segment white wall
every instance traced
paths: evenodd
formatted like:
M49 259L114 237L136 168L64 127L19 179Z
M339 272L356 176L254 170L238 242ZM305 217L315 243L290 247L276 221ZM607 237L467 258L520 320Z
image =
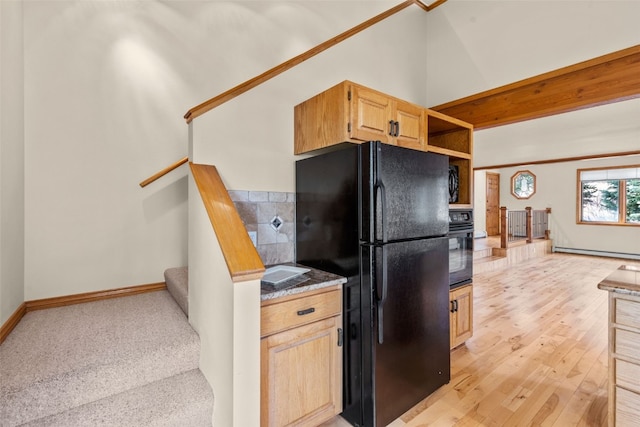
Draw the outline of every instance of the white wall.
M436 105L636 45L639 41L636 17L640 15L640 1L527 1L450 0L427 15L428 33L426 44L428 58L427 91L428 105ZM474 166L479 167L515 163L521 163L538 175L539 190L528 203L518 203L510 194L508 182L515 169L497 170L501 175L501 204L513 209L530 205L535 208L553 207L554 244L567 247L636 253L640 252L637 242L640 228L630 227L576 226L575 171L577 165L565 163L536 167L525 163L539 160L637 150L640 146L640 100L633 100L492 129L476 131L474 135ZM484 172L476 172L474 199L476 204L476 227L482 226L485 220L483 207L486 196ZM610 159L601 164L626 164L630 159ZM596 166L599 162L588 162Z
M215 397L213 425L230 426L259 426L260 391L260 280L237 283L233 283L228 273L223 255L193 178L189 176L189 321L201 338L200 368L212 387Z
M536 209L552 208L551 223L551 236L554 246L576 249L580 249L640 255L640 227L621 227L602 225L588 225L576 223L577 187L577 169L623 165L640 165L640 156L627 156L621 158L570 162L557 164L537 165L531 165L521 168L505 168L500 170L501 200L501 205L513 209L523 209L527 206L531 206ZM518 200L510 194L510 179L518 171L526 168L536 175L536 192L529 200Z
M632 156L574 162L553 163L544 165L527 165L527 160L539 160L551 158L568 158L601 153L634 151L640 147L640 129L637 118L640 114L640 100L633 100L506 126L479 131L475 133L476 166L519 163L523 166L497 169L500 174L500 204L511 209L522 209L528 205L535 209L552 208L552 236L555 246L561 247L633 254L640 254L640 227L619 227L576 224L576 170L580 168L602 167L635 164L640 164L639 156ZM531 170L537 177L537 191L530 199L521 201L510 194L510 180L516 170ZM620 114L605 122L598 117L602 110L611 110ZM476 186L476 197L485 197L485 188ZM559 126L563 120L567 127Z
M473 203L474 211L474 231L478 232L482 231L486 232L486 171L475 171L474 174L474 193L473 191L474 199Z
M423 33L425 14L420 8L411 7L276 78L196 119L194 123L194 162L217 165L221 176L228 188L233 190L294 191L293 118L293 106L326 89L344 80L350 80L417 103L424 103L426 58L420 51L420 34ZM385 52L393 52L392 61L386 60Z
M193 162L215 165L228 189L242 190L294 192L293 109L295 105L341 81L348 79L424 105L426 59L421 43L426 14L420 8L413 6L400 13L241 96L195 119L191 125L191 158ZM190 316L203 341L201 368L213 386L217 397L220 393L226 398L216 402L216 424L229 425L227 420L233 418L233 425L257 425L256 422L238 422L238 416L250 417L258 414L260 398L242 391L251 389L251 384L259 384L260 351L250 351L251 340L245 338L259 333L259 320L247 316L258 311L245 308L258 303L258 296L251 293L251 284L231 284L226 266L218 252L211 227L202 211L202 202L191 185L189 246L190 288L194 293L195 304L190 309ZM309 13L301 4L288 4L279 10L292 22L305 22L297 31L300 44L287 55L292 57L380 12L368 7L363 9L363 2L323 2L322 13ZM292 40L285 34L275 33L271 42L275 46L288 46ZM249 369L233 381L228 365ZM349 24L333 20L335 16L350 16ZM262 59L266 65L268 58L256 52L256 60ZM318 40L317 32L321 29L324 36ZM256 16L256 26L263 21Z
M474 163L475 167L517 163L525 163L529 161L633 151L640 149L640 98L553 116L475 132L474 145Z
M187 154L186 127L182 115L199 97L201 79L195 78L200 62L197 51L206 41L192 39L189 3L132 1L29 1L24 3L26 205L25 222L25 296L27 300L163 281L163 269L187 264L187 180L185 167L143 190L137 182ZM201 72L212 74L210 67Z
M296 2L138 1L66 0L54 1L24 1L25 119L25 296L27 300L161 281L163 269L187 263L187 190L186 167L141 190L136 183L183 156L187 153L186 126L181 116L191 107L286 60L395 5L396 1L354 2ZM229 165L220 169L225 179L225 169L235 169L247 149L258 156L260 164L251 166L261 184L236 180L232 188L245 189L292 190L291 165L283 166L283 159L268 147L273 144L290 152L292 105L335 81L351 78L423 104L425 58L407 50L406 44L421 50L421 33L386 25L387 32L376 31L357 46L365 51L365 61L353 51L343 48L332 66L325 65L308 80L305 72L288 81L289 89L281 93L279 85L261 88L254 99L270 100L251 107L223 106L232 119L224 120L222 135L238 133L241 140L251 140L251 146L219 150L213 163ZM408 15L424 24L425 12L413 5ZM287 119L280 122L282 110L278 106L287 108ZM237 144L238 137L224 139Z
M0 325L4 323L24 301L24 101L22 15L22 3L18 1L0 1Z
M426 61L420 35L424 33L426 14L420 8L412 6L316 57L194 120L194 162L216 165L228 188L235 190L276 191L290 192L295 190L294 183L293 126L293 109L295 105L344 80L350 80L419 104L424 104ZM339 10L344 5L331 3L325 7ZM305 30L301 29L301 37L305 40ZM282 41L275 39L277 45ZM317 25L311 25L308 31Z

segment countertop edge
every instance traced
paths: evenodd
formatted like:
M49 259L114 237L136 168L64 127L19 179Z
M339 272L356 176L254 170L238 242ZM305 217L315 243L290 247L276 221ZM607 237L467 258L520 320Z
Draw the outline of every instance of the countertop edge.
M605 279L605 280L597 285L599 289L611 292L614 292L626 294L640 296L640 286L621 282L609 281Z
M278 291L268 292L270 293L261 295L261 301L265 301L285 296L293 295L306 292L323 288L339 284L346 283L347 279L343 278L338 280L333 280L311 285L306 285L301 287L297 287L285 289Z
M597 285L599 289L607 291L636 296L640 296L640 267L633 265L622 265L610 274Z
M283 265L289 265L307 268L311 271L303 275L308 277L307 281L280 289L273 289L268 285L261 284L261 302L287 296L298 294L336 285L347 283L347 278L331 273L316 269L311 267L298 264L289 263Z

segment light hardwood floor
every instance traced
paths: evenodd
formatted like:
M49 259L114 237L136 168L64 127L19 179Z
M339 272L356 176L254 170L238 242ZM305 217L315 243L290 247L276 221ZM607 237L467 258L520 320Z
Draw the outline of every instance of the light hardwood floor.
M451 381L392 423L391 427L445 426L606 426L607 412L607 293L597 289L597 284L621 264L640 264L632 261L563 254L553 254L501 270L474 275L474 337L451 352ZM337 417L322 427L340 427L350 425Z

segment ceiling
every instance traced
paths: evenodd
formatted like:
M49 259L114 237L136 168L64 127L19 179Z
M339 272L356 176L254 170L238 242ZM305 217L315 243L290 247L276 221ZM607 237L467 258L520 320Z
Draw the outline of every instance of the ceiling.
M578 0L537 0L533 1L521 0L494 1L476 0L450 0L428 13L427 50L428 59L427 96L430 105L437 105L485 91L640 44L640 34L635 17L640 16L640 1ZM634 146L640 151L640 103L635 99L614 104L478 131L475 137L475 166L558 157L618 151ZM483 158L482 152L489 147L508 147L503 159ZM548 146L555 141L552 152L535 148ZM620 145L610 137L619 137L623 139ZM602 143L603 137L608 138L610 147Z

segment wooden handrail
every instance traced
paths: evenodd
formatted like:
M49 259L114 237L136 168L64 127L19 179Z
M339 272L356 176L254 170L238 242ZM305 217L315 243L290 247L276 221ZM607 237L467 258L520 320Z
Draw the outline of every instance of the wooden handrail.
M402 3L344 32L297 56L277 66L218 95L190 109L184 116L185 120L189 123L195 118L228 101L246 92L326 50L360 32L389 17L413 4L417 5L428 12L434 9L448 0L437 0L429 5L425 5L421 0L407 0ZM185 157L141 182L139 186L144 187L181 165L189 161Z
M189 163L191 171L221 248L228 269L233 282L241 282L263 278L265 268L259 255L249 236L239 215L221 179L215 166Z
M426 5L426 9L424 9L428 12L432 10L446 2L448 0L438 0L428 5ZM424 4L420 1L416 0L416 3L420 5L422 5Z
M184 116L188 124L195 118L228 101L269 80L328 49L354 35L364 30L411 5L417 3L413 0L407 0L402 3L358 25L338 35L281 64L214 97L190 109Z
M185 157L180 160L167 167L156 173L150 177L142 181L139 185L142 187L144 187L151 183L170 172L183 164L188 163L188 157Z

